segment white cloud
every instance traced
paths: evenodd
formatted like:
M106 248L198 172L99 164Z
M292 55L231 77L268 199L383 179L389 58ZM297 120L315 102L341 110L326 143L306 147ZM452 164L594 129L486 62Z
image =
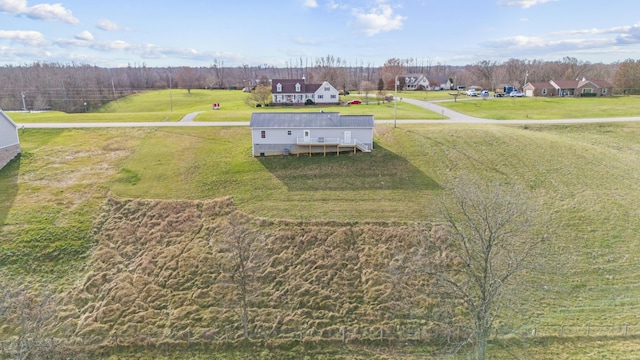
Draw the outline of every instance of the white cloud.
M0 30L0 39L8 40L32 46L40 46L47 43L42 33L35 31L12 31Z
M72 15L71 11L65 8L60 3L52 4L40 4L28 7L27 0L0 0L0 11L8 13L16 16L23 15L36 20L53 21L60 21L71 24L78 24L80 21Z
M394 14L393 8L389 5L379 1L379 5L368 13L363 13L358 10L354 10L354 14L356 19L356 26L369 37L378 33L401 29L404 21L406 17Z
M314 8L318 7L318 4L316 0L304 0L303 2L303 6L307 7Z
M103 19L96 24L97 28L104 31L118 31L127 30L121 26L117 23L109 20Z
M93 35L88 31L84 31L80 33L76 35L75 34L75 39L83 41L93 41L94 39Z
M607 28L596 28L577 30L572 30L552 33L552 36L556 37L577 36L615 35L615 40L618 45L640 44L640 23L630 26L622 26Z
M530 8L530 7L554 1L559 1L557 0L499 0L497 5L504 6L513 7Z

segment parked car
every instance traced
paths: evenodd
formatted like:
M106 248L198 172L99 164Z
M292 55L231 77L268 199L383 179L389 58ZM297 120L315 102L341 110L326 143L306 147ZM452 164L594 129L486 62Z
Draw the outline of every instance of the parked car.
M510 93L510 97L524 97L524 94L521 92L517 90L515 90Z
M478 95L475 89L470 89L466 91L466 95L471 96L476 96Z
M489 95L489 91L485 90L482 90L480 94L481 94L482 97L488 97Z
M361 100L356 99L352 100L346 103L350 105L355 104L361 104Z

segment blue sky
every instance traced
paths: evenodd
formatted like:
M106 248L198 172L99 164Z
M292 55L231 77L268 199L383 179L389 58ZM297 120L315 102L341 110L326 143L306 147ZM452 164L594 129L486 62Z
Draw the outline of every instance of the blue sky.
M0 65L20 65L38 62L78 63L109 67L132 65L161 66L211 66L215 61L226 66L263 65L283 66L304 61L311 65L319 58L329 55L342 59L349 65L381 65L389 58L412 59L424 64L467 65L481 60L502 61L512 58L522 59L559 60L569 55L583 61L609 63L630 58L640 59L640 2L636 0L284 0L277 1L130 0L0 0Z

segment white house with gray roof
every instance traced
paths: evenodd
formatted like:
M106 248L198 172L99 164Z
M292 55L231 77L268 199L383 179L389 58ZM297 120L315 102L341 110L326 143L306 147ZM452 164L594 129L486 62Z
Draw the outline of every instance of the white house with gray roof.
M422 74L407 74L404 78L405 81L404 90L408 90L412 91L417 90L450 90L453 85L451 81L452 80L445 76L426 76Z
M339 154L346 151L355 152L359 150L363 152L370 152L373 148L373 141L374 119L373 115L341 115L337 112L288 112L284 113L262 112L252 113L250 124L252 135L252 155L257 156L322 153L334 153Z
M315 104L330 105L335 105L339 104L339 91L327 81L320 84L313 84L307 83L304 78L301 79L276 79L272 80L272 102L277 105L305 105L309 100Z
M7 114L0 110L0 169L8 163L21 152L18 134L18 127Z

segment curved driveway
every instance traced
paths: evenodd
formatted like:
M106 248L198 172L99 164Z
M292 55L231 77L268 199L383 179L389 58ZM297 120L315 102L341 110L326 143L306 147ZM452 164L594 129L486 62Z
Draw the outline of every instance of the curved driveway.
M439 105L436 102L402 98L403 102L409 103L446 116L449 119L437 120L415 120L397 119L377 120L376 123L383 124L390 124L394 122L401 124L423 123L428 124L501 124L505 125L514 124L559 124L613 122L619 122L640 121L640 116L634 117L596 118L572 119L533 120L529 119L515 120L502 120L486 119L474 117L460 113ZM120 127L197 127L220 126L248 126L250 122L194 122L193 119L198 113L191 113L186 115L180 122L114 122L92 123L18 123L19 128L97 128Z

